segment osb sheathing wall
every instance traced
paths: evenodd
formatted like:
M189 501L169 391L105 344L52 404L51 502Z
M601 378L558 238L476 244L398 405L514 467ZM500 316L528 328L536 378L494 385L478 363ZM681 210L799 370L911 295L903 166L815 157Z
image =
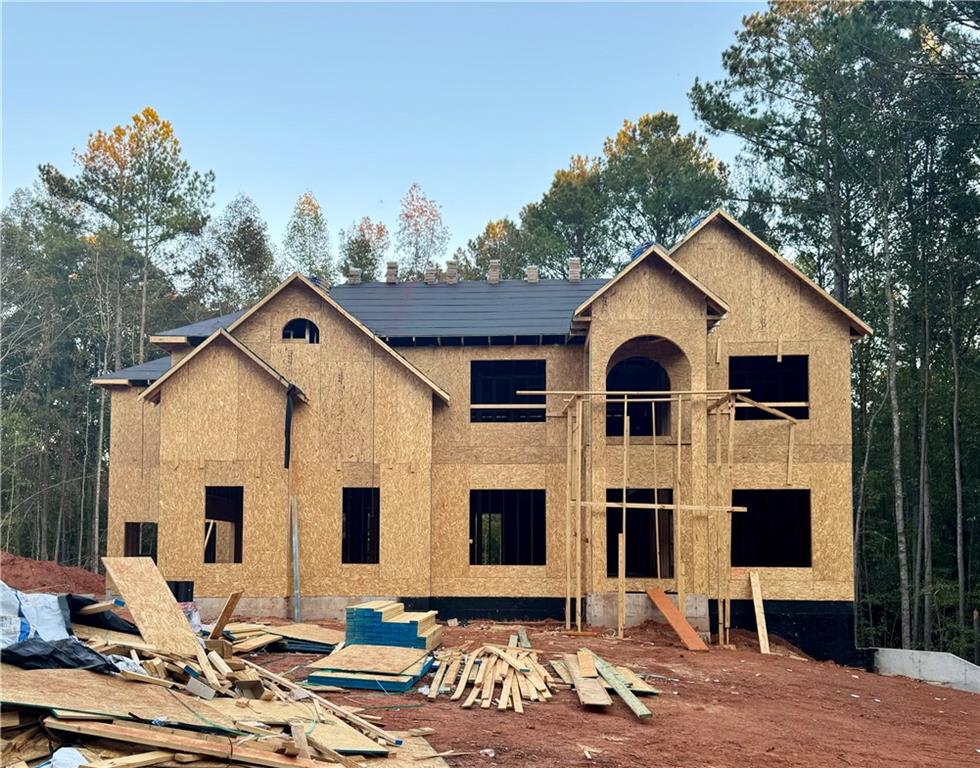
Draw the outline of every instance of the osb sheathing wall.
M285 391L281 384L226 341L212 343L162 386L159 410L161 415L159 564L167 579L195 581L195 596L222 596L235 584L247 584L251 596L285 596L291 593L290 539L288 497L295 494L299 504L301 588L304 595L428 594L429 531L428 522L431 452L432 391L311 291L299 286L286 289L234 331L234 335L307 394L309 403L298 402L294 411L290 470L283 469ZM203 564L204 490L207 485L242 485L244 490L243 563ZM341 565L342 491L343 486L379 486L381 499L380 565ZM307 317L320 328L320 344L281 340L281 326L294 317Z
M812 565L811 569L759 568L767 599L853 600L851 520L851 402L849 325L845 317L762 250L721 219L716 219L672 255L680 264L713 289L731 306L730 314L715 327L706 339L706 387L727 388L729 355L809 355L809 417L795 428L792 478L787 484L788 424L783 421L735 421L733 468L728 472L727 418L713 416L708 419L708 476L711 480L708 504L731 504L731 489L811 488ZM727 557L729 526L724 513L709 515L706 535ZM731 570L731 598L750 598L746 569ZM721 466L715 465L716 446L720 446ZM717 589L717 578L712 578L710 590Z
M608 368L636 346L640 337L655 336L668 340L671 344L658 343L669 351L662 358L673 389L702 390L706 387L705 369L707 314L704 294L653 258L630 272L592 305L590 326L589 385L592 390L605 390ZM623 487L623 439L605 437L605 401L594 399L586 423L590 432L587 492L594 501L606 499L606 489ZM705 398L684 403L681 479L678 487L681 504L698 504L706 501L705 452ZM671 406L671 437L631 441L629 487L652 487L654 458L656 452L657 487L675 488L677 417L676 405ZM616 590L617 581L606 576L606 516L604 507L588 507L583 511L591 536L586 567L587 591L608 592ZM699 567L704 561L707 544L704 533L687 516L682 524L681 557L687 564L687 591L704 591L707 576ZM627 579L626 590L641 591L658 583L671 589L674 580Z
M159 410L137 398L141 388L113 387L111 391L110 452L110 468L108 478L108 494L109 508L107 552L111 556L122 556L124 552L124 531L126 522L157 522L159 517Z
M449 392L452 406L435 408L433 423L432 509L432 594L439 596L563 596L565 588L565 554L564 539L566 504L565 486L566 430L564 419L550 417L543 423L470 423L470 369L472 360L545 359L547 389L579 389L582 385L583 346L496 346L492 347L419 347L402 349L408 359ZM470 566L469 489L544 489L546 493L546 566ZM560 413L563 401L558 395L547 398L547 413Z

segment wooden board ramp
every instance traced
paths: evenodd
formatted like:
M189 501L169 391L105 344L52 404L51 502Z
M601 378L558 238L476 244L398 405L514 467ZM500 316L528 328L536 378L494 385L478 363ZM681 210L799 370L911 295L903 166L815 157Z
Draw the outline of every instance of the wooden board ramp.
M761 654L770 654L770 647L763 603L762 593L759 574L757 571L750 571L749 576L756 622L758 636Z
M103 557L102 561L109 577L117 590L122 596L145 642L159 649L180 655L194 658L200 644L167 584L151 558L143 557Z
M647 595L665 618L671 627L688 650L697 651L708 651L707 646L674 603L663 590L656 588L647 590Z

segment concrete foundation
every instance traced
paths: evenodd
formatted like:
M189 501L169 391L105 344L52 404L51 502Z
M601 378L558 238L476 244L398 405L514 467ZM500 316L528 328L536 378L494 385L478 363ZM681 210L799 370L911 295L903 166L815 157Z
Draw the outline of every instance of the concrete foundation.
M617 627L618 611L618 593L604 593L588 593L585 603L586 611L586 622L590 625L608 626ZM625 626L636 626L651 620L666 624L665 619L645 593L625 593ZM701 632L709 631L708 599L704 596L687 594L685 602L685 614L692 627ZM670 599L677 603L677 594L668 594Z
M875 671L880 674L892 676L904 676L969 692L980 693L980 667L950 653L927 651L878 648L875 652Z
M301 610L302 620L345 620L346 607L367 601L383 599L390 600L399 600L397 596L310 596L301 598ZM289 619L293 619L292 599L283 597L251 597L243 596L235 610L235 614L256 618L271 617ZM225 598L198 597L194 601L203 622L210 622L216 619L225 602Z

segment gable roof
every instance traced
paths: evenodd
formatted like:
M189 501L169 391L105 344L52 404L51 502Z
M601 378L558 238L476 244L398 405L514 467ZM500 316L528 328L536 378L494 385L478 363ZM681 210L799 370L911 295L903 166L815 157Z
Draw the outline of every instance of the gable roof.
M227 327L227 332L232 332L287 287L297 282L312 291L321 299L345 318L402 366L429 388L448 405L450 399L449 394L435 383L419 369L389 346L357 318L342 306L317 284L299 273L293 273L262 299L243 313Z
M844 315L848 320L853 334L859 336L872 335L874 330L853 312L818 285L798 268L780 255L743 225L723 208L718 208L701 220L679 241L669 250L671 256L712 222L719 219L725 221L739 233L747 238L784 268L815 292L818 296Z
M243 354L279 383L283 388L296 387L291 382L236 338L223 329L219 328L202 343L162 375L138 396L139 398L155 403L159 401L161 386L206 348L220 340L226 341ZM296 386L297 397L304 402L308 402L308 397Z
M588 309L599 298L641 264L652 258L656 258L662 261L669 269L677 274L691 285L706 298L708 303L713 306L718 315L725 315L730 309L726 302L668 256L667 250L655 243L633 259L616 275L610 280L606 282L575 310L574 316L578 317Z

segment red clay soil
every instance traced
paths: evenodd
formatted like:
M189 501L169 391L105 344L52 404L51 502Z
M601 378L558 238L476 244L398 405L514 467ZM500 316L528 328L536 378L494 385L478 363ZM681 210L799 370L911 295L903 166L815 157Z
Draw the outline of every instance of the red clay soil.
M40 561L3 552L0 556L0 578L11 587L26 592L41 592L87 594L101 597L105 592L105 581L103 576L78 567L61 565L53 561Z
M774 655L762 656L752 634L736 633L737 650L714 649L700 653L685 651L662 625L650 624L629 630L626 639L564 636L556 624L525 625L542 662L585 645L607 660L645 674L662 695L643 699L654 715L640 722L614 694L614 705L601 711L582 709L574 692L560 689L548 703L525 703L525 715L476 707L467 711L444 695L431 702L415 692L397 695L356 692L329 695L336 703L357 705L382 718L381 725L396 731L429 726L436 732L427 737L436 750L473 753L492 748L494 760L474 753L445 758L450 766L534 766L538 768L636 766L746 767L823 766L980 766L980 696L899 678L888 678L827 662L813 662L774 638ZM514 629L501 625L473 625L446 630L443 647L474 647L485 642L505 643ZM299 680L306 676L301 666L315 657L295 654L259 654L256 661Z

